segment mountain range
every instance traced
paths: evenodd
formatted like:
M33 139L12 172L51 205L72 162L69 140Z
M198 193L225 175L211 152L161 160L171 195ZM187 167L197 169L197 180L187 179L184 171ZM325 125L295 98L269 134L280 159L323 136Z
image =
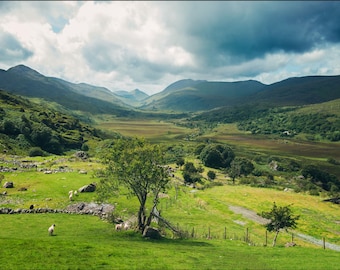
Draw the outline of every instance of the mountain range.
M105 113L120 116L124 116L142 111L194 112L211 110L217 108L238 106L246 104L264 104L272 106L282 106L312 104L324 102L340 98L340 76L311 76L290 78L269 85L253 80L233 82L214 82L203 80L195 80L187 79L178 81L171 84L159 93L149 96L141 90L136 89L130 92L124 91L113 92L106 88L82 83L76 84L57 78L45 76L34 70L24 65L19 65L6 70L0 70L0 89L15 94L27 97L33 97L55 102L70 110L87 112L95 114Z

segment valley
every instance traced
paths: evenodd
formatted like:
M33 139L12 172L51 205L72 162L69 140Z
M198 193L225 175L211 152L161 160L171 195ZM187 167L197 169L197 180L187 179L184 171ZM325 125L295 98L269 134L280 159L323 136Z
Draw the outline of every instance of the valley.
M339 204L324 201L340 197L340 95L337 77L307 77L290 79L267 86L254 81L234 83L185 80L176 82L155 96L148 96L136 90L129 94L122 92L115 94L104 88L82 84L73 84L44 76L26 67L19 66L0 74L0 185L0 208L17 210L16 214L0 214L1 227L0 240L1 247L0 258L4 269L45 269L47 265L61 269L85 269L95 261L96 269L111 269L119 265L120 269L158 268L160 264L166 269L219 269L223 268L242 269L337 269L339 264L338 250L329 247L340 245ZM102 189L112 144L139 137L161 148L165 164L172 171L169 183L159 195L157 209L170 224L181 232L180 237L165 225L152 220L152 225L162 233L162 240L144 238L137 229L116 232L114 225L122 221L135 221L139 200L130 194L125 186L104 200L99 191L80 193L69 199L68 193L91 183ZM263 224L241 214L250 213L256 215L269 210L273 202L282 205L289 205L299 217L297 229L280 232L276 248L269 245L275 233L266 231ZM97 216L68 213L64 210L83 203L108 203L115 209L109 218L101 219ZM64 209L56 213L22 213L31 207L38 209ZM328 249L306 240L306 236L319 241L326 240ZM47 227L56 222L56 236L47 236ZM311 103L309 95L304 95L308 88L316 95ZM231 159L215 167L218 159L227 157ZM53 255L44 261L40 259L47 251ZM151 212L153 202L147 201L146 212ZM61 96L50 95L51 89L62 92ZM5 182L13 182L14 188L4 188ZM222 153L215 152L223 147L227 149ZM292 241L296 246L285 248ZM284 99L279 98L282 93L287 93ZM19 85L16 78L24 78ZM31 249L22 249L29 244ZM189 166L193 171L186 171Z

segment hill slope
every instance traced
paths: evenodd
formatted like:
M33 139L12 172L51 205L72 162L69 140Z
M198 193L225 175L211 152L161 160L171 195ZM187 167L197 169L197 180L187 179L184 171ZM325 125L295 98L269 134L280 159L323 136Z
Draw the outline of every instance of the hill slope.
M126 105L125 105L108 90L101 87L96 87L85 84L73 84L56 78L46 77L34 70L22 65L14 67L5 71L0 69L0 89L2 89L15 94L30 97L35 97L42 98L49 101L53 101L60 104L69 109L95 113L125 114L128 109Z
M159 110L188 111L198 111L209 110L217 107L226 106L231 106L237 102L241 102L244 98L263 89L264 85L260 82L254 81L226 82L215 82L201 81L185 80L174 83L159 94L148 99L147 99L145 103L141 108L146 109Z
M255 94L250 97L252 102L267 104L284 106L291 105L303 105L320 103L340 98L340 76L307 76L305 77L300 77L290 78L267 86L260 92Z
M0 90L0 151L12 154L26 154L33 148L40 148L47 152L55 154L61 154L65 151L72 149L81 149L82 146L89 141L99 141L102 137L102 133L88 125L82 123L77 119L71 116L51 110L31 102L28 100L11 94L5 91Z

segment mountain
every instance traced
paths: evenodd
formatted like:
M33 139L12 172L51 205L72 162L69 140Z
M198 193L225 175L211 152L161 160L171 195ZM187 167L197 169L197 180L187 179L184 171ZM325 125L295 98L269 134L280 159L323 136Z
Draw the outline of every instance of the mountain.
M220 82L186 80L181 80L170 85L161 92L146 99L140 108L142 109L155 110L182 111L182 112L205 111L222 107L228 108L238 106L251 105L263 105L271 107L278 106L303 105L320 103L340 98L340 76L306 76L304 77L298 77L290 78L268 85L256 81Z
M280 106L313 104L320 103L340 98L340 76L307 76L303 77L296 77L287 79L267 86L260 92L250 96L251 102Z
M74 84L57 78L47 77L30 68L23 65L19 65L4 71L6 70L0 70L0 88L14 94L30 97L42 98L48 101L53 101L60 104L68 109L73 110L88 112L96 114L105 113L121 115L121 114L126 115L130 109L126 104L125 104L108 89L101 87L97 87L86 84Z
M132 106L138 106L139 103L149 97L146 93L138 89L136 89L134 90L129 92L127 91L115 91L114 94L118 96L123 102Z
M249 96L262 90L266 86L258 81L248 80L250 81L228 82L213 82L205 81L181 80L169 86L160 93L148 98L140 108L142 109L157 110L184 111L182 112L195 111L202 111L224 106L233 106L236 102L241 102Z

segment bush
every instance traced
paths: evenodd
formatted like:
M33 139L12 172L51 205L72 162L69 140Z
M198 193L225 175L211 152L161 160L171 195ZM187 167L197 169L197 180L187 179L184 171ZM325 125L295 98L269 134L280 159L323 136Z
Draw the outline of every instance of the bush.
M33 147L35 148L31 148L29 151L29 154L28 154L30 157L43 156L45 155L44 151L39 147Z
M209 144L201 151L200 158L204 165L208 167L217 169L230 167L230 165L235 156L233 150L229 147L225 145L221 144Z
M207 175L210 180L214 180L216 177L216 173L213 171L208 171Z

